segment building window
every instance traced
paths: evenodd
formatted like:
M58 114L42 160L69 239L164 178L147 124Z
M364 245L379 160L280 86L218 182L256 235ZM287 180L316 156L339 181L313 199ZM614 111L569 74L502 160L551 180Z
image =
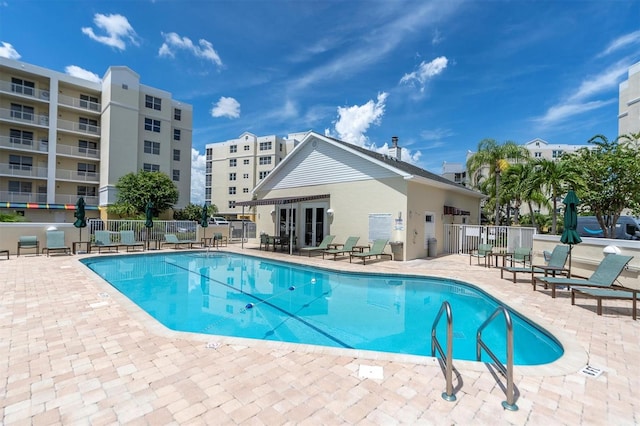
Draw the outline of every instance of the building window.
M236 173L230 173L229 176L229 181L235 181L236 179Z
M243 179L247 179L249 178L249 174L248 173L244 173L243 175Z
M213 159L213 150L211 148L207 148L206 151L206 161L212 161Z
M180 161L180 154L181 154L180 150L176 149L174 149L173 152L173 160L176 161Z
M16 129L10 129L10 144L19 144L29 146L33 146L33 132L20 130Z
M77 172L79 176L92 177L96 177L97 168L96 164L82 163L78 163L77 166Z
M145 107L159 111L161 111L161 99L150 95L145 95Z
M268 142L260 142L260 148L259 146L260 151L272 150L272 142L270 141Z
M211 198L211 188L209 187L207 188L205 188L205 198L206 200L210 200Z
M266 156L262 157L259 157L259 164L262 165L270 165L272 161L272 160L270 156Z
M244 159L243 162L244 165L248 165L250 164L250 160L248 159Z
M259 178L260 180L265 178L269 173L269 171L260 171L259 174Z
M28 121L34 121L34 107L24 106L19 104L11 103L11 118L13 118Z
M159 155L160 155L160 143L146 140L144 142L144 153L148 154Z
M80 97L80 101L79 103L80 107L94 111L98 111L98 102L99 102L97 97L81 94Z
M180 181L180 170L174 169L172 172L173 177L173 181Z
M97 142L93 141L82 140L78 140L78 148L80 153L97 155Z
M236 187L229 187L228 190L228 194L231 195L235 195L236 193Z
M143 171L152 172L159 172L160 170L160 169L159 165L155 164L144 163L143 166Z
M230 159L229 162L229 167L236 167L237 165L237 160L235 159Z
M228 204L228 208L233 209L235 209L235 201L229 201Z
M180 141L181 139L181 130L179 129L174 129L173 134L173 139L176 141Z
M78 186L77 189L77 195L80 196L96 197L97 192L96 187L92 186Z
M237 151L237 145L230 145L229 148L229 152L232 153L236 153Z
M535 152L534 154L534 158L540 158L542 157L542 153L540 152Z
M97 120L83 117L79 117L79 130L85 131L86 132L97 133L97 128L98 124Z
M283 145L281 142L279 145L279 151L282 152L283 150Z
M205 186L209 186L210 188L212 181L212 177L210 174L205 176Z
M145 130L149 131L158 132L158 133L161 131L161 127L160 120L156 120L149 118L145 118L145 124L144 126Z
M16 155L9 155L9 170L21 170L28 171L32 170L33 161L32 157Z
M176 109L178 108L174 109L174 120L179 121L181 121L181 109Z
M35 88L35 83L33 82L12 77L12 83L11 88L14 93L18 93L31 96L34 96Z
M562 150L553 150L552 153L552 158L558 158L562 156L563 152Z
M250 149L250 145L244 145L244 149L245 151L249 151Z
M249 188L243 188L243 193L248 193L249 192Z
M31 194L32 190L32 183L30 182L18 181L9 181L8 184L8 190L10 193L14 193Z
M208 174L212 173L212 164L211 162L207 162L206 164L206 168L205 172Z

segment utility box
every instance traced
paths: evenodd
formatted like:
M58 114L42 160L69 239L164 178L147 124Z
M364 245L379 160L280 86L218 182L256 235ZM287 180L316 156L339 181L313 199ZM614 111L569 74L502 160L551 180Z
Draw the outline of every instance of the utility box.
M427 257L436 257L437 255L437 239L433 238L429 238L427 241Z
M394 261L403 261L403 242L399 241L395 241L397 242L390 242L391 249Z

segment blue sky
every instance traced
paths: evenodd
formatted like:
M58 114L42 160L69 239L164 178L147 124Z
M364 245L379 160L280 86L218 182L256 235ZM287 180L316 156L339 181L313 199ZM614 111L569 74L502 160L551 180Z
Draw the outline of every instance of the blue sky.
M204 191L204 145L234 138L247 131L260 135L278 135L311 130L379 150L398 135L404 159L439 174L444 161L464 163L467 150L474 151L482 138L523 143L538 137L553 143L583 144L595 134L617 137L618 84L626 78L628 66L640 61L640 2L636 0L473 1L433 0L404 1L350 0L247 1L133 0L126 1L72 0L0 0L0 55L89 79L100 79L110 65L125 65L141 75L141 83L171 92L174 98L194 105L192 202L202 203Z

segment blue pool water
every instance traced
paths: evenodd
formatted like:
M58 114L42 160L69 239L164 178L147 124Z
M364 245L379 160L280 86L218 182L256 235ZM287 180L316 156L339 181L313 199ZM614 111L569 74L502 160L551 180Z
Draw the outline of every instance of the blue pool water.
M448 301L452 307L454 332L453 355L455 359L476 360L476 334L478 327L501 305L498 301L475 287L453 280L427 277L339 272L224 252L174 252L153 254L85 258L82 262L161 323L172 330L397 353L431 356L431 326L443 302ZM557 339L510 309L514 330L514 364L519 365L537 365L551 362L562 356L563 350ZM502 361L506 360L505 320L500 315L482 332L483 339ZM437 333L442 345L446 347L446 321L444 317L440 322ZM484 362L491 359L483 353Z

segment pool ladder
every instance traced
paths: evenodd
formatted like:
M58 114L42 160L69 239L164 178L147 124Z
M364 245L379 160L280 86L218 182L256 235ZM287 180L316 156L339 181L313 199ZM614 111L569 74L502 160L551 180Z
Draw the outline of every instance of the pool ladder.
M499 371L506 377L507 383L506 392L507 400L502 402L503 408L512 411L517 411L518 407L515 403L515 390L513 378L513 326L510 314L504 306L499 306L487 320L478 328L476 340L476 357L479 362L481 359L481 351L483 348L496 364ZM434 357L437 349L444 362L445 367L446 390L442 394L442 398L448 401L455 401L456 397L453 393L452 375L453 375L452 355L453 349L453 322L451 306L447 301L444 301L433 323L431 334L431 352ZM500 362L493 352L488 348L481 338L482 332L486 326L494 320L501 312L505 318L507 337L507 362L506 366ZM447 323L447 350L445 354L437 338L436 332L436 328L441 318L444 313L446 313Z

